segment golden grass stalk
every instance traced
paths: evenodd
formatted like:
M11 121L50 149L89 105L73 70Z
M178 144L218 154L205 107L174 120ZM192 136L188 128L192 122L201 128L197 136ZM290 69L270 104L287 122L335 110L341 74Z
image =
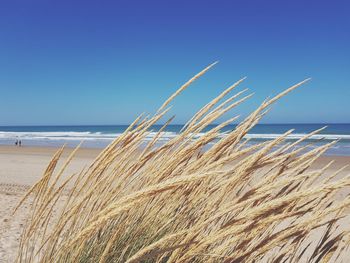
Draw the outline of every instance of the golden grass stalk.
M208 126L252 96L239 97L247 90L229 95L244 79L239 80L199 110L186 124L178 135L165 143L160 142L163 132L173 119L169 119L148 144L145 139L150 133L152 126L167 114L169 104L194 81L210 69L214 63L197 74L165 101L154 116L137 118L126 131L105 148L89 166L76 175L65 176L64 172L78 149L74 151L60 169L55 173L57 163L64 149L60 149L53 158L43 176L24 197L16 209L27 199L32 200L32 211L22 235L17 262L224 262L328 262L344 258L348 255L349 233L348 217L350 179L341 175L341 169L325 177L332 163L318 170L313 170L309 167L328 149L336 142L327 143L310 150L304 142L324 129L319 129L291 143L286 141L293 129L273 140L248 145L245 136L268 111L270 106L279 99L307 81L302 81L263 103L232 130L225 133L220 131L239 117L234 115L211 130L204 131Z

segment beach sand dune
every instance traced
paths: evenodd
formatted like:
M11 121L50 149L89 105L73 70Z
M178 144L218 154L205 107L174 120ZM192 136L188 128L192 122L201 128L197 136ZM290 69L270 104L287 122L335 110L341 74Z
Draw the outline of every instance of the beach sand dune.
M0 149L0 262L13 262L17 254L19 244L20 236L24 226L26 218L29 212L30 203L30 199L16 212L16 216L12 216L12 212L25 193L42 175L51 158L57 149L53 148L35 147L21 147L1 146ZM85 166L90 164L92 160L96 157L101 150L97 149L80 149L75 158L65 172L66 176L81 170ZM332 160L336 161L328 173L345 165L350 163L350 157L326 156L321 158L311 167L315 169L325 165ZM65 149L61 163L67 158L72 149ZM348 167L339 177L349 173L350 169Z
M33 147L21 147L1 146L0 149L0 262L14 262L17 252L21 233L25 223L26 217L29 213L30 201L28 201L17 211L15 216L12 216L12 212L26 192L42 175L51 158L57 149L53 148ZM98 154L101 151L97 149L81 149L71 164L67 169L66 174L71 174L80 170L91 162ZM66 149L63 155L62 162L67 158L72 149Z

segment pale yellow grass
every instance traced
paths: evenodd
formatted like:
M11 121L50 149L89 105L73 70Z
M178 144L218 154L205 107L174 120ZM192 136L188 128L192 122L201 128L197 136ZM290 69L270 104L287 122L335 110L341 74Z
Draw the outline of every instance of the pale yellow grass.
M67 178L61 177L76 151L56 173L56 167L64 148L57 152L48 166L41 180L32 187L18 207L29 197L33 198L32 211L22 236L17 261L22 262L251 262L324 262L340 260L346 258L349 241L349 224L339 229L339 220L348 220L350 177L337 177L337 171L328 178L320 180L322 174L330 167L331 163L317 171L308 169L334 142L324 145L312 150L307 147L296 147L318 130L293 143L286 143L286 137L292 130L278 138L270 141L248 146L244 137L260 120L274 102L307 81L300 82L274 97L265 101L233 130L219 139L220 129L236 120L239 116L234 116L217 127L198 136L208 126L230 110L247 100L251 95L240 98L246 89L224 100L226 96L245 79L239 80L202 108L191 118L177 136L164 144L158 144L163 129L145 146L141 147L153 124L159 121L168 111L167 107L172 100L209 69L212 64L187 82L163 104L153 117L138 117L122 135L118 137L84 170ZM342 191L344 198L334 198ZM52 216L57 209L60 216ZM171 122L172 118L162 127L164 128Z

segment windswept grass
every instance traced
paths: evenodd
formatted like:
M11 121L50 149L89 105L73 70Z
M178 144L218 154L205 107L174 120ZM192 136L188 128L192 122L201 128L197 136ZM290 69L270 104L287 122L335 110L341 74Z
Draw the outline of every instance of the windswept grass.
M245 90L233 95L229 95L244 79L235 83L197 112L176 137L165 143L159 144L162 130L145 146L141 147L150 131L151 126L164 117L172 100L209 69L211 65L191 79L170 97L152 117L139 116L125 132L106 147L88 168L67 178L62 176L65 168L74 156L75 150L62 168L56 171L56 166L64 148L56 153L40 181L36 183L24 198L33 198L32 211L23 233L17 260L19 262L225 262L313 262L341 259L347 251L349 243L349 225L339 230L339 220L347 219L350 198L334 198L341 191L349 191L350 177L338 178L335 173L325 179L321 177L331 164L319 170L308 169L334 142L312 149L298 146L318 130L295 142L286 143L285 139L291 131L274 140L249 145L244 137L252 127L257 124L273 103L305 82L298 83L275 97L266 100L234 129L218 140L221 129L239 117L235 115L229 120L199 136L208 125L249 98ZM171 122L172 117L164 126Z

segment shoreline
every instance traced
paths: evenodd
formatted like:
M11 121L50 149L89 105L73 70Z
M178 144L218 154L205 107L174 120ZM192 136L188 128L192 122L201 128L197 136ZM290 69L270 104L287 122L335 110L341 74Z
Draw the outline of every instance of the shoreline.
M63 146L47 146L27 145L17 146L4 144L0 144L0 154L13 153L20 153L18 152L29 154L40 154L40 153L44 154L51 153L53 154L59 149ZM81 146L79 150L78 151L79 154L86 155L88 156L92 154L99 153L103 150L108 146L108 143L106 147L91 147ZM332 158L341 159L345 158L350 160L350 155L331 154L325 153L319 158ZM66 145L65 146L63 155L68 154L75 149L76 149L76 146Z
M52 157L59 148L58 147L54 147L20 146L22 147L0 145L0 184L13 184L30 186L39 180ZM91 163L103 149L99 148L80 148L66 170L64 174L71 174L79 171ZM346 165L350 165L350 156L326 155L320 157L311 167L311 169L321 168L333 160L335 161L327 171L334 171ZM61 164L75 148L70 147L66 147L57 166L60 167ZM346 168L345 170L350 172L350 168Z

